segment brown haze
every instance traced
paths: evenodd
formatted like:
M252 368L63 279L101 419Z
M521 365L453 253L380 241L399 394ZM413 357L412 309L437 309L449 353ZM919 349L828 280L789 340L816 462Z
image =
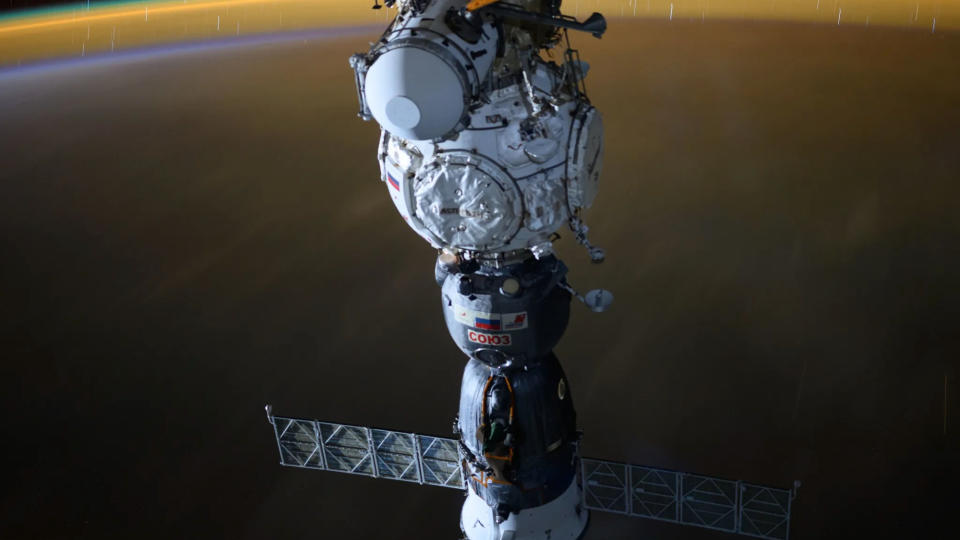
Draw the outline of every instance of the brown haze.
M321 40L181 54L140 62L95 63L0 77L0 286L7 464L1 516L6 538L56 537L367 538L455 538L461 497L451 491L324 473L282 469L261 406L270 401L279 413L446 435L456 408L463 357L447 337L432 276L433 252L400 220L376 174L376 125L358 121L348 54L364 49L374 34L334 41ZM588 218L595 242L609 250L606 264L594 267L568 238L558 246L577 288L607 287L617 295L613 310L597 316L578 306L558 353L568 372L588 455L785 486L804 481L794 512L793 539L904 536L932 539L958 501L950 483L958 475L958 249L960 35L790 24L613 22L604 40L576 36L591 69L587 89L606 119L607 145L602 191ZM613 516L594 515L592 538L728 538L720 534Z

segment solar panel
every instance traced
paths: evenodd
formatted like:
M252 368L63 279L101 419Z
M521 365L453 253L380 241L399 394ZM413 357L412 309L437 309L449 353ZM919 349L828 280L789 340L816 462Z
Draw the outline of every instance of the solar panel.
M584 506L589 509L694 526L772 540L789 540L790 513L795 491L683 472L582 457L580 461ZM319 421L273 416L268 410L268 418L274 428L281 462L283 466L333 471L457 489L464 488L458 441L454 439Z
M377 429L370 429L373 439L378 473L380 477L397 480L412 482L420 482L420 477L417 450L415 440L416 435Z
M681 523L729 532L737 532L738 483L732 481L698 475L683 473L681 477Z
M634 465L630 467L631 487L631 515L653 519L675 522L679 522L679 508L677 500L679 473L675 472Z
M780 540L787 540L789 535L790 514L793 495L790 491L751 484L742 483L741 504L740 533L746 535L762 538L772 538Z
M311 420L281 417L270 415L277 441L281 465L346 473L459 489L464 487L457 441L453 439Z
M581 463L585 507L592 510L616 513L689 525L772 540L788 540L791 504L794 494L791 490L781 489L689 473L587 458L582 458Z
M324 468L322 464L322 457L315 423L306 421L283 418L277 418L274 427L280 454L281 464L289 466L312 468Z
M628 508L629 495L627 487L627 468L626 464L588 459L582 459L582 466L585 506L592 509L625 514L629 513Z

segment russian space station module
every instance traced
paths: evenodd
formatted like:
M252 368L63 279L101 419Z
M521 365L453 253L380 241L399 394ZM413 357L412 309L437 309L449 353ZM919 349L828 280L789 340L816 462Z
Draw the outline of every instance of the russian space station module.
M584 25L561 17L558 0L523 0L512 4L450 0L400 0L397 17L369 52L352 57L363 119L375 119L382 128L378 151L381 178L402 219L439 252L436 270L448 331L469 359L463 375L459 412L455 425L468 491L460 519L463 532L471 539L580 538L589 519L577 481L578 435L569 385L553 350L566 328L571 295L564 265L553 254L552 242L558 230L569 225L584 243L588 243L580 212L591 205L597 193L602 160L603 130L600 113L588 101L583 82L587 68L572 49L560 47L563 24L602 35L606 24L598 14ZM544 59L544 51L562 50L557 62ZM595 259L602 260L604 253L588 244Z
M604 260L604 251L590 244L582 215L597 196L603 156L603 127L600 113L592 106L584 89L588 66L569 45L568 28L601 37L607 25L597 12L582 23L560 13L560 0L386 0L387 7L397 6L397 15L369 52L352 56L362 119L376 121L381 127L377 156L383 185L406 224L438 251L435 269L447 329L467 357L453 439L302 420L268 416L275 427L282 463L466 489L459 526L469 540L579 539L587 529L590 508L614 511L617 503L606 500L609 462L592 460L588 471L581 463L576 417L568 380L553 350L566 329L572 296L601 312L613 301L610 292L596 289L581 296L566 282L567 267L555 256L552 243L561 229L568 227L595 263ZM618 486L611 496L626 505L631 496ZM584 472L594 490L584 497Z

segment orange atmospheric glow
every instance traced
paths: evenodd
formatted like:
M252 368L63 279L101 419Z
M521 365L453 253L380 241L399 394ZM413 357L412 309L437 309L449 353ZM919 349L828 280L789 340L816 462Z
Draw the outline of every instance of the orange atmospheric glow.
M215 40L233 36L284 32L351 25L368 25L372 34L385 27L396 12L396 7L372 11L370 2L362 0L149 0L134 7L130 4L96 7L87 10L15 17L0 21L0 68L48 59L85 56L186 41ZM841 28L887 26L913 29L935 35L960 28L960 0L758 0L565 0L562 12L582 20L592 12L599 11L609 18L638 18L663 21L670 24L704 24L725 20L789 21L832 26ZM468 7L476 9L496 0L470 0Z

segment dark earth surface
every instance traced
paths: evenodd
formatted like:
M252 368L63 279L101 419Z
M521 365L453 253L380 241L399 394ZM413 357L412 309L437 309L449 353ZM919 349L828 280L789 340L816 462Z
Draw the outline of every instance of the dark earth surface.
M6 465L0 520L3 538L321 538L456 538L460 497L454 491L278 467L275 442L261 407L272 402L277 413L449 436L464 359L446 334L432 271L434 253L399 219L377 177L375 125L358 120L348 54L365 49L370 36L250 46L115 61L88 61L54 69L0 75L0 316ZM960 311L960 106L960 36L893 30L820 27L794 24L613 22L604 40L576 36L591 69L587 89L606 119L607 143L603 188L588 218L594 241L608 250L608 262L594 267L568 237L558 245L575 288L609 287L617 296L612 311L596 315L577 305L558 352L571 381L587 455L783 486L801 479L792 539L863 537L949 538L953 531L941 529L960 506L956 488L960 450L957 373ZM726 534L595 513L590 538L724 538Z

